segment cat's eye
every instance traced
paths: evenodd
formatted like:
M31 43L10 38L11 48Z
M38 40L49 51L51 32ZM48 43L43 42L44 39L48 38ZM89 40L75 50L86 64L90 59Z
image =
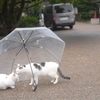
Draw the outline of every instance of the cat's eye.
M19 69L23 69L23 67L19 67Z
M26 65L22 65L25 67L26 67Z

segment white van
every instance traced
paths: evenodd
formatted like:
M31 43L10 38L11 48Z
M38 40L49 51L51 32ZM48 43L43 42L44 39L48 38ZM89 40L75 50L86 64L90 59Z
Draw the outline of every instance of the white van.
M75 17L74 8L72 4L68 3L64 4L65 3L61 3L59 4L55 4L48 6L44 8L44 24L46 27L50 27L51 29L55 29L59 26L63 27L68 26L69 26L70 29L72 29L74 24L75 24Z
M45 26L44 23L44 15L45 14L41 13L39 15L39 26L43 26L41 27Z

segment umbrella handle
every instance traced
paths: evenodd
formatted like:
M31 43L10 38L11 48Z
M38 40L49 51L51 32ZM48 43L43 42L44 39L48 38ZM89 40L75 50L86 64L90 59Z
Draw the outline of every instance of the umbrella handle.
M31 69L34 82L32 88L32 89L34 92L37 88L36 79L35 81L34 75L31 64L31 56L30 58L28 50L24 45L24 48L26 52L27 57L30 64L30 67Z
M36 91L37 88L36 81L34 78L34 83L32 87L32 90L35 91Z
M36 91L37 87L38 86L33 85L32 88L33 91Z

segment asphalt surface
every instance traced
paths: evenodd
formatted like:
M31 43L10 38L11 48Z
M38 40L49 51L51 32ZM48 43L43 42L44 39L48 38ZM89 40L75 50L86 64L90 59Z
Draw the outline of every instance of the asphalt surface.
M30 86L28 85L30 80L26 79L27 80L21 80L17 83L16 84L16 88L14 89L0 90L0 100L100 100L100 25L94 25L83 23L81 23L77 22L73 30L69 30L68 28L62 29L60 29L54 32L58 35L58 36L66 42L66 44L60 67L64 75L68 76L72 79L70 80L65 80L61 78L59 78L59 80L58 84L54 85L50 83L50 78L48 77L40 77L39 79L39 83L38 87L36 91L32 91L32 86Z

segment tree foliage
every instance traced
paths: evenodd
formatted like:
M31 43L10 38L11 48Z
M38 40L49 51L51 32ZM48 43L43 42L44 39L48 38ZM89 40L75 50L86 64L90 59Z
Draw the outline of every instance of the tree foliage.
M78 20L90 20L88 19L93 18L94 11L96 11L98 14L98 6L93 4L94 3L92 2L96 0L83 0L85 1L79 1L74 3L74 7L75 5L78 9L78 13L79 11L78 16Z
M75 6L73 7L77 7L78 9L78 13L77 18L80 20L84 20L85 18L85 20L90 18L93 17L93 12L96 11L98 12L98 7L93 5L92 2L94 2L97 0L0 0L0 28L1 32L3 30L7 30L8 32L13 30L16 26L20 19L23 11L28 11L26 12L30 15L28 16L36 16L37 18L39 11L39 6L40 8L39 4L44 1L44 2L48 2L52 4L57 3L71 3Z
M9 32L13 30L16 26L18 22L19 21L23 11L27 10L31 7L29 7L32 2L35 4L30 6L32 7L35 6L37 4L42 2L44 0L0 0L0 30L7 30Z

